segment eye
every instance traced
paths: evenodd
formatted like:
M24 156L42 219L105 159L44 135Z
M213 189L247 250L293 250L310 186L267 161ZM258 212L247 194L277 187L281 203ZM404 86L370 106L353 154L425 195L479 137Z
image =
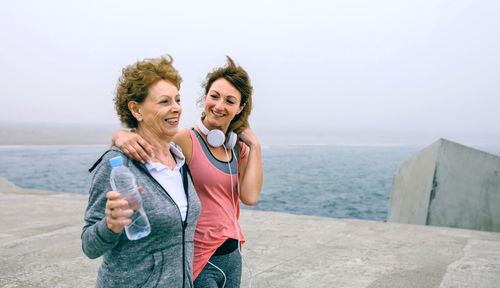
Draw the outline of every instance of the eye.
M227 100L226 101L226 102L232 105L232 104L236 104L235 103L233 100L229 99Z
M179 98L177 99L176 100L177 103L181 103L181 99Z
M213 99L217 99L219 96L215 94L211 94L210 97Z

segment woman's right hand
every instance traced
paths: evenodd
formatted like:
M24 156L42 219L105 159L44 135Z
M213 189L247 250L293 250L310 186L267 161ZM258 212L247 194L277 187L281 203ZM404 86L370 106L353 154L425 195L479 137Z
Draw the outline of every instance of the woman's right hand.
M128 202L124 199L120 198L119 192L115 191L109 191L106 195L107 200L106 205L105 213L106 217L106 223L108 228L112 231L117 234L122 232L125 226L131 224L132 219L122 218L133 215L133 209L122 209L128 206Z
M140 136L136 133L123 130L118 130L113 136L111 145L115 145L121 149L127 156L143 163L149 162L150 157L154 157L154 152L153 147Z

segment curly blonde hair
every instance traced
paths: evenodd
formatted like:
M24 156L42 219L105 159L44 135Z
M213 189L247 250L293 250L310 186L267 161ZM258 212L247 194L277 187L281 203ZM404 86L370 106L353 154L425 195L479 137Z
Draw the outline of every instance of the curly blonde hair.
M218 79L223 78L233 85L241 94L241 98L240 107L246 105L241 112L234 117L231 122L228 129L228 133L242 127L249 127L248 119L252 109L252 94L253 90L248 73L240 66L235 64L235 62L227 55L227 65L223 67L217 68L207 74L206 79L202 86L205 90L205 95L202 95L198 101L198 103L204 105L205 98L210 90L211 85ZM202 120L206 116L202 113Z
M114 100L116 110L121 122L129 128L137 128L138 122L129 109L127 104L131 101L142 103L148 95L150 87L159 80L166 80L172 83L179 91L182 79L178 71L172 66L173 58L169 55L166 57L163 56L158 58L146 59L137 62L124 68L118 82L116 93Z

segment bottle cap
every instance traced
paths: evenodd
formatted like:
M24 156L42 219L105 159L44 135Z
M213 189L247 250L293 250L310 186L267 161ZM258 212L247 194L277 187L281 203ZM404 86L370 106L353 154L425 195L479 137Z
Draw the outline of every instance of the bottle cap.
M122 156L116 156L116 157L109 159L109 160L111 167L115 167L118 166L123 165L123 160Z

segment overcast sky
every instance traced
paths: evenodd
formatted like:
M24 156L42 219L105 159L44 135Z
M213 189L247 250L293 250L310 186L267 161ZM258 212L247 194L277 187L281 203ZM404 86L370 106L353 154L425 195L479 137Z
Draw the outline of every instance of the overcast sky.
M468 135L500 144L500 1L268 1L121 1L10 1L0 4L0 29L1 49L0 122L30 122L108 124L119 123L112 101L117 80L123 67L140 59L171 54L184 80L180 91L184 111L180 125L187 127L197 122L201 111L194 102L201 94L200 84L209 70L225 64L225 55L229 55L249 72L254 88L254 108L250 122L256 131L305 135L308 130L335 133L354 131L361 133L430 134L442 137L449 135Z

